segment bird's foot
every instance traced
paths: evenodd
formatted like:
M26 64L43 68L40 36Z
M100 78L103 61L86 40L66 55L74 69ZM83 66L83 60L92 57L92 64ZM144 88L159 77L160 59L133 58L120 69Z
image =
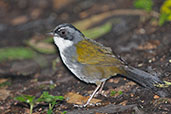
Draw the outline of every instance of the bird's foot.
M83 108L87 107L88 104L74 104L74 107L79 108Z
M98 91L95 95L96 98L98 96L96 95L101 95L105 97L107 97L107 94L106 96L105 91L101 90L102 91Z
M95 103L97 104L91 103L86 104L88 103L84 104L74 104L74 107L79 108L84 108L88 106L98 106L102 104L100 103Z
M84 104L79 105L81 104L74 104L74 107L79 108L83 108L87 106Z

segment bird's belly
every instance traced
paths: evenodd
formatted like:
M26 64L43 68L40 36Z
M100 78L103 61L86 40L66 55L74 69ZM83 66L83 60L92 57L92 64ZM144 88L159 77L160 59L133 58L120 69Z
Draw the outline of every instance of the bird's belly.
M85 65L81 64L75 60L67 58L61 55L62 60L63 62L72 73L78 78L83 81L87 83L96 83L98 81L99 82L100 81L104 81L104 79L100 79L94 76L86 75L89 73L85 73L84 70L84 66Z

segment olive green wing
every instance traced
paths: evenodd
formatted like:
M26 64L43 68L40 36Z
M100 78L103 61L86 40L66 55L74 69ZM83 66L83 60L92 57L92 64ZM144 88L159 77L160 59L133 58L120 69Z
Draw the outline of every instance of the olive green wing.
M78 62L79 62L83 64L90 64L99 65L97 64L104 65L109 65L122 64L122 60L121 62L115 55L114 56L111 49L107 47L105 47L101 44L98 43L94 41L89 39L85 39L85 40L78 42L76 45L77 58Z
M87 40L80 41L76 46L77 56L78 63L79 62L85 65L85 70L84 68L85 73L83 74L87 74L89 76L93 76L101 78L104 78L118 74L125 74L125 72L122 68L122 67L124 63L114 55L113 54L111 49L104 46L94 41L85 39Z

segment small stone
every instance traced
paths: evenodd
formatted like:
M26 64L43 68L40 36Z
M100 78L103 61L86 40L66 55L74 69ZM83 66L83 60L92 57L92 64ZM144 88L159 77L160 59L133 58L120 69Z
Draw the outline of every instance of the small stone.
M171 63L171 59L170 58L169 63Z
M153 61L151 59L147 62L151 63Z
M139 33L141 34L145 34L146 33L145 29L141 28L140 30L139 28Z
M137 67L142 67L143 65L143 63L141 63L137 65L139 66Z
M135 95L131 93L130 96L133 97Z

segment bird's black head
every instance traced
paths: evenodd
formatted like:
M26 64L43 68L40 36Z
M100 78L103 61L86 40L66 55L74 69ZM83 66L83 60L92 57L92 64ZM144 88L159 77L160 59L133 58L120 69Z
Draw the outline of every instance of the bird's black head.
M71 24L65 23L66 24L61 24L56 27L53 31L53 35L55 36L56 35L64 39L68 40L72 40L75 38L73 37L78 37L78 35L82 36L83 37L85 36L75 27Z
M62 50L62 49L66 49L68 47L73 46L78 43L78 42L83 40L84 39L85 39L84 35L76 28L72 25L70 24L61 24L59 25L54 29L52 33L54 37L53 36L56 45Z

